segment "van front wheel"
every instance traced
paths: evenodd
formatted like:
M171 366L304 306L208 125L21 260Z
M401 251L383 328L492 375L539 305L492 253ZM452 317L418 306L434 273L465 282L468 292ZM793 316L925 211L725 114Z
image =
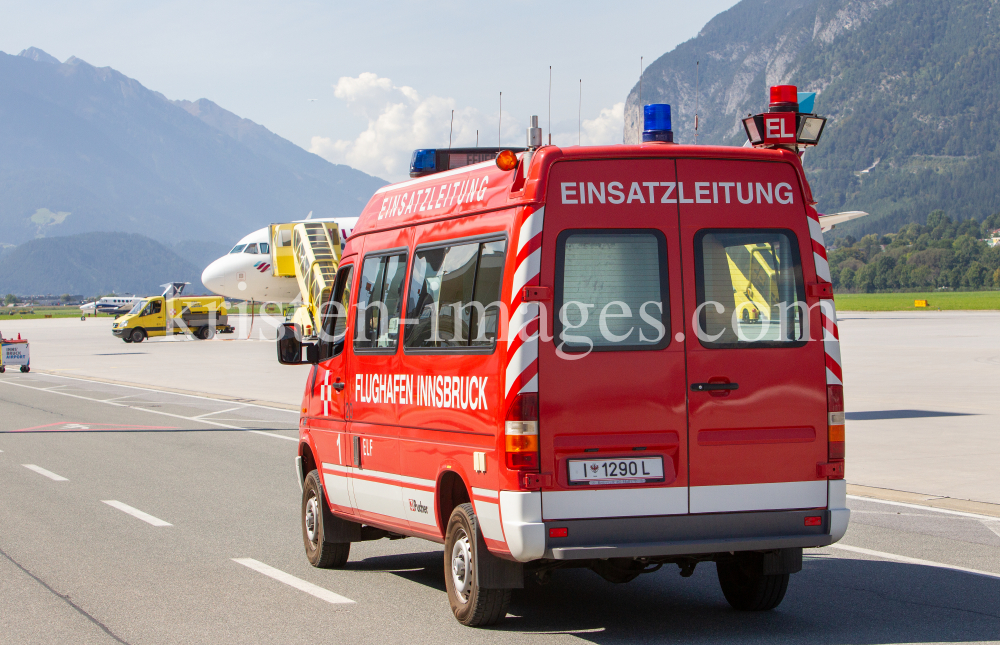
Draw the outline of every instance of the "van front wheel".
M477 570L478 550L483 543L479 536L478 522L471 503L464 503L455 508L450 517L447 527L444 553L446 586L451 607L457 620L465 626L486 626L495 624L506 615L511 595L511 589L484 589L479 586L479 574Z
M789 573L768 575L763 574L762 557L755 553L737 553L734 558L716 563L718 576L724 596L734 609L749 611L765 611L773 609L781 603L786 593L789 580Z
M131 333L131 339L133 343L140 343L144 341L146 337L146 332L141 328L135 328Z
M338 543L328 540L327 530L334 521L332 513L327 506L318 471L314 470L307 475L303 484L302 513L302 521L303 537L306 554L310 564L318 568L342 568L348 560L351 546L350 542Z

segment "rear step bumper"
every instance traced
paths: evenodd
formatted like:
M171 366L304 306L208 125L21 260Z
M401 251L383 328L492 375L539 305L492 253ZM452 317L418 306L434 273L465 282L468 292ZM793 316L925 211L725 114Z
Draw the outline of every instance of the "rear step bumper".
M576 520L545 521L546 544L543 558L559 560L630 557L648 557L825 546L837 541L843 534L839 528L842 523L846 529L846 518L840 517L839 509L749 512ZM567 528L567 537L548 538L550 528ZM807 517L821 517L819 526L805 526Z

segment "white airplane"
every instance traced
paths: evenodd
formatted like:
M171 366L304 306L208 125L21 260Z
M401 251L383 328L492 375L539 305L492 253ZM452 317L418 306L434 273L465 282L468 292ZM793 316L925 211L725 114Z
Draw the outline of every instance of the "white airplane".
M269 228L265 227L243 237L228 254L217 259L204 269L201 279L205 287L211 292L228 298L261 302L290 303L300 299L300 291L295 278L277 277L272 273L273 258L269 236ZM293 223L331 221L336 222L346 240L359 218L348 218L312 219L308 217Z
M832 229L838 224L869 215L863 211L847 211L828 215L819 215L819 219L821 227L824 232Z
M84 304L80 306L82 314L93 313L107 313L112 314L128 312L136 302L143 300L143 297L133 296L110 296L103 297L94 302Z

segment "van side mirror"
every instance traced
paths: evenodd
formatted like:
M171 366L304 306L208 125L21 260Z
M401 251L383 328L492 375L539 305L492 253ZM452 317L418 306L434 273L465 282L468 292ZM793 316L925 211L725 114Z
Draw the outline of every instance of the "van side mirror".
M319 362L319 347L314 344L305 344L301 342L301 331L295 323L284 323L278 331L277 350L278 363L286 365L315 364ZM303 361L303 349L305 349L305 356Z

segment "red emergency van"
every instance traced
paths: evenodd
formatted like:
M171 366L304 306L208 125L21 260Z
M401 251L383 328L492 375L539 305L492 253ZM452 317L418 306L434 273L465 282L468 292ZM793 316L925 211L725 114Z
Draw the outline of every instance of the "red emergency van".
M321 337L313 344L287 329L277 348L282 363L313 363L302 405L298 467L302 488L303 539L308 559L316 567L343 567L353 541L409 536L443 543L448 598L456 618L465 625L490 625L505 616L511 593L530 575L543 579L561 567L588 567L612 582L624 582L671 562L687 577L699 562L714 561L723 592L735 609L768 610L781 603L790 575L801 569L802 549L836 543L847 529L842 386L837 326L821 229L799 158L791 150L677 145L656 141L637 145L562 148L548 145L430 174L380 189L369 202L345 247ZM748 300L759 312L754 320L740 315Z

